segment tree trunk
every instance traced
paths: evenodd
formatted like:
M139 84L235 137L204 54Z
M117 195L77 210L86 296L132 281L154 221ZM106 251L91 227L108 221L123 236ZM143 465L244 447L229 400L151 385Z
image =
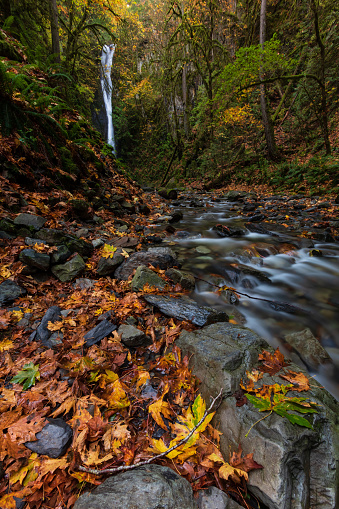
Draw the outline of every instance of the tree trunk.
M262 120L264 128L267 147L269 157L273 160L279 160L281 157L277 148L275 141L273 125L269 111L267 100L266 88L266 84L262 83L260 86L260 100ZM263 50L266 38L266 20L267 0L261 0L260 25L260 43ZM260 68L260 79L263 80L262 70Z
M313 12L314 18L314 23L316 36L316 40L320 51L321 79L321 113L320 111L321 124L325 145L327 155L331 154L331 147L329 138L328 121L328 114L326 86L325 65L325 47L322 40L320 33L318 14L317 8L315 0L311 0L311 7Z
M58 12L57 7L56 0L50 0L50 16L51 26L52 48L52 53L53 55L54 53L56 62L60 62L60 40L59 35L58 16Z

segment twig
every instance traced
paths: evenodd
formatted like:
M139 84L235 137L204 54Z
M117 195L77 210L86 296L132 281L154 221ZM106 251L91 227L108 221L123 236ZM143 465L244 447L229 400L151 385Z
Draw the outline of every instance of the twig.
M292 308L296 311L298 311L306 313L306 311L302 308L295 306L289 304L285 302L272 300L253 296L250 295L239 291L236 289L234 292L232 288L228 289L233 293L235 293L248 298L262 301L267 302L271 304L282 305L287 305L291 308ZM221 290L222 289L224 288L204 279L194 275L194 278L204 282Z
M137 468L137 467L149 464L152 462L165 456L185 443L189 440L189 439L204 421L216 402L221 396L223 388L222 390L221 388L219 394L214 398L213 398L209 408L205 411L203 416L196 426L182 439L176 444L171 447L162 453L155 456L145 461L140 462L129 466L123 465L119 467L105 469L101 470L93 469L81 466L78 467L79 470L85 472L90 473L96 475L111 473L116 473L121 471L130 470Z

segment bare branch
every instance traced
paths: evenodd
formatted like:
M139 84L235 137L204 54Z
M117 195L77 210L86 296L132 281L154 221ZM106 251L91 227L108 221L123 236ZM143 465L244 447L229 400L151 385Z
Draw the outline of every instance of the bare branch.
M80 471L90 473L96 475L109 474L107 473L114 474L123 471L127 470L131 470L141 466L146 465L165 456L185 443L189 440L189 439L204 421L216 402L221 396L222 392L222 388L218 395L214 398L213 398L209 408L205 411L203 416L196 426L181 440L179 442L162 453L155 456L145 461L140 462L129 466L123 465L119 467L105 469L101 470L93 469L81 466L78 467Z

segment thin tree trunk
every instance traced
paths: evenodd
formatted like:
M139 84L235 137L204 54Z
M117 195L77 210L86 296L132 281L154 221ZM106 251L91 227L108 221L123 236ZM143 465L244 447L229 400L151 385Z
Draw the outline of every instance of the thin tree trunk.
M326 150L327 155L331 154L331 147L329 138L328 121L328 115L326 87L325 66L325 47L322 40L320 33L318 14L317 8L315 0L311 0L311 6L314 16L314 22L316 38L317 43L319 47L320 53L321 75L321 111L320 115L321 119L321 124Z
M273 160L279 160L280 156L275 142L274 131L272 122L267 102L266 84L262 83L260 86L260 100L262 120L264 128L267 147L269 157ZM266 20L267 0L261 0L260 25L260 43L263 50L266 38ZM260 68L260 79L263 80L262 70Z
M60 62L60 40L59 35L58 16L58 12L57 7L56 0L50 0L50 6L51 26L52 48L52 53L53 55L54 53L56 62Z

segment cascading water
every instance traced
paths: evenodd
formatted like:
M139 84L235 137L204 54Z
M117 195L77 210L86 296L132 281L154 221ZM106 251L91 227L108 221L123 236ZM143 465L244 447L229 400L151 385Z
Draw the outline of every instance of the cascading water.
M116 155L116 147L115 142L114 129L112 117L112 88L111 71L113 58L115 50L115 44L107 45L105 44L102 49L101 57L101 61L100 82L105 112L107 120L107 136L106 141L108 145L112 146L113 152Z

